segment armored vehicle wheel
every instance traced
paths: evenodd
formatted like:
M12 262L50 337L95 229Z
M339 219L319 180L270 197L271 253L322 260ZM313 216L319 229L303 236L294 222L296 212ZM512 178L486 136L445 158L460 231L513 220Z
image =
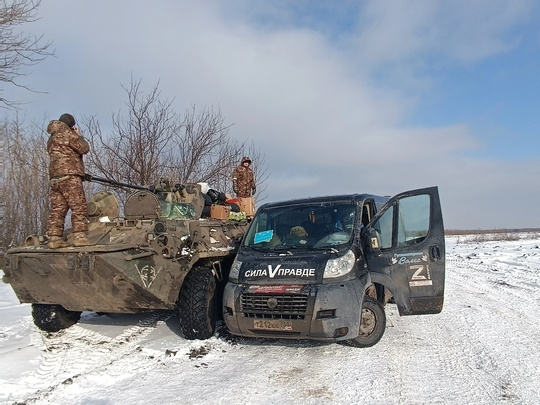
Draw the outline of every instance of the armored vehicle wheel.
M42 330L50 332L55 332L69 327L77 323L81 316L81 312L67 310L60 305L42 304L32 304L32 314L35 325Z
M386 325L386 317L384 307L376 300L366 295L362 306L359 333L358 337L348 340L347 343L352 346L361 348L370 347L376 344L382 337L384 333Z
M186 339L208 339L214 334L217 317L216 280L211 270L203 267L192 269L188 274L184 280L178 303L180 320L183 333Z

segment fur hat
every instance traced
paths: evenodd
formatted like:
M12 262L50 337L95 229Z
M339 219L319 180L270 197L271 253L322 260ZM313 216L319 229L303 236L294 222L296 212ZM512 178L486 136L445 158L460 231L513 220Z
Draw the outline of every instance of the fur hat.
M76 124L74 117L71 114L65 113L60 116L59 120L67 125L71 128Z
M302 238L304 238L308 236L308 234L304 227L300 226L293 226L290 231L290 235Z

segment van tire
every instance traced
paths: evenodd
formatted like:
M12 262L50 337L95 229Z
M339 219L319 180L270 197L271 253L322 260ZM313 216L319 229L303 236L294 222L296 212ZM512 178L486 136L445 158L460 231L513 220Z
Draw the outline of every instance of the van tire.
M54 304L32 304L32 315L35 325L41 330L49 332L57 332L63 329L65 329L75 324L79 321L81 314L79 311L69 311L60 305Z
M212 337L215 331L217 316L217 282L211 269L204 267L200 267L191 270L184 280L180 293L178 305L180 321L183 334L185 338L190 340L199 339L203 340Z
M359 334L356 338L348 340L347 343L352 346L362 348L370 347L378 343L384 334L386 326L386 316L384 308L380 302L368 296L365 295L361 311L360 321Z

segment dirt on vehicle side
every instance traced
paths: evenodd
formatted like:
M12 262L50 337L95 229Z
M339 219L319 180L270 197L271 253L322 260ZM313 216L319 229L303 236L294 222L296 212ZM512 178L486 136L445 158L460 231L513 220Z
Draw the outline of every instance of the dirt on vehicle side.
M378 196L366 193L302 198L264 204L257 211L244 237L231 269L224 293L224 321L232 335L262 338L307 339L345 343L355 347L369 347L375 345L385 333L386 318L384 306L391 299L396 305L401 316L441 313L444 301L445 259L444 229L438 187L434 187L405 191L392 197Z
M226 279L240 241L247 227L247 219L237 215L234 220L220 220L201 217L204 201L199 184L189 184L179 188L168 187L138 190L129 196L124 205L124 216L119 218L119 205L114 194L105 191L95 194L88 202L90 222L87 236L95 245L91 246L50 249L44 236L28 236L24 246L9 249L6 253L3 281L11 285L21 303L33 303L33 315L36 325L43 330L55 331L68 327L77 322L82 311L110 313L133 313L150 310L167 309L178 309L184 336L189 339L203 339L212 336L219 311L216 298ZM70 243L73 237L69 231L64 238Z

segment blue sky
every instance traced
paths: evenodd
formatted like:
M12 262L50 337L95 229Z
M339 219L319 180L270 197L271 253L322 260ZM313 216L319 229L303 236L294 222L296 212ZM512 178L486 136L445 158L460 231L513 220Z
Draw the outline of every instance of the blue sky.
M149 90L159 81L163 97L174 98L174 106L181 112L193 105L219 107L227 122L231 124L230 137L252 140L264 153L270 176L266 183L266 201L312 195L359 192L389 195L416 188L439 185L447 228L501 228L540 227L539 190L536 180L540 174L540 113L540 3L533 0L422 1L312 1L216 0L200 2L165 0L157 2L59 0L42 2L39 11L40 20L26 28L54 42L56 56L32 68L24 83L47 94L34 94L7 87L4 95L30 102L19 113L24 120L41 123L68 111L79 117L95 115L106 128L112 114L124 109L125 93L121 86L128 86L132 75Z

